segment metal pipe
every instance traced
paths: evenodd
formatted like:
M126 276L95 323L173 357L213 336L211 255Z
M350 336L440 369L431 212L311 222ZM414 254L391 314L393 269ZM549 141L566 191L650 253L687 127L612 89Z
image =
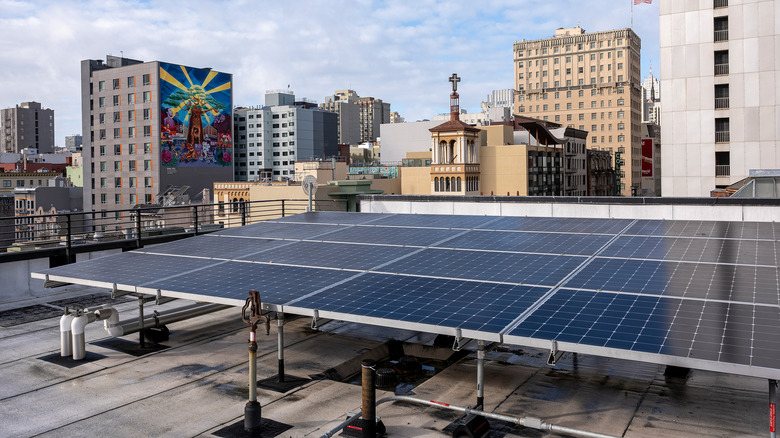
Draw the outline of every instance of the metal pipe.
M60 318L61 352L61 357L66 357L72 355L72 334L71 325L74 318L73 314L71 314L68 307L66 307L64 315Z
M476 414L487 418L520 425L530 428L578 437L589 438L617 438L615 436L590 432L572 428L550 424L541 419L532 417L525 417L521 418L475 410L468 407L462 407L440 402L423 400L405 396L391 396L382 399L376 402L376 406L384 403L397 401L428 406L448 410L469 414ZM325 433L321 438L329 438L360 416L359 414L346 420L333 429Z
M253 431L258 429L261 423L261 407L257 399L257 386L256 355L257 349L255 328L250 326L250 336L248 349L249 351L249 400L245 407L244 429L247 431Z
M370 359L362 360L362 408L361 410L363 419L362 422L362 438L376 438L376 393L374 381L376 362Z
M144 328L144 297L140 295L138 299L139 315L139 345L141 348L145 348L145 342L143 330Z
M475 408L484 409L484 374L485 352L485 340L478 340L477 344L478 348L477 355L477 402Z
M770 438L776 438L776 395L778 384L777 380L769 380L769 399L770 403L769 406L770 434Z
M143 326L152 325L158 322L161 324L167 324L176 322L229 308L231 306L216 304L200 303L160 312L154 316L146 317ZM108 331L111 335L117 337L132 334L140 330L142 326L137 317L123 321L119 321L115 329L120 329L121 333L115 334L116 332Z
M278 330L278 382L285 382L284 359L284 337L283 332L284 318L284 314L281 312L277 312Z

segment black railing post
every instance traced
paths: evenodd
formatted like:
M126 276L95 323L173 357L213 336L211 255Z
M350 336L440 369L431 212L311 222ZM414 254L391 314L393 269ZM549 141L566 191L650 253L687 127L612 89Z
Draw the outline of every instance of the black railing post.
M241 215L241 225L244 226L247 224L246 218L247 210L246 201L242 201L239 203L239 207Z
M285 217L285 201L283 198L281 201L281 216L284 217Z
M198 222L199 222L197 205L193 207L193 215L194 231L195 235L199 235L199 227Z
M137 242L137 246L138 248L142 248L143 246L141 230L141 207L139 207L136 212L136 228Z
M66 253L67 263L72 263L76 260L72 260L73 256L72 251L72 213L68 213L66 216L67 229L66 232Z

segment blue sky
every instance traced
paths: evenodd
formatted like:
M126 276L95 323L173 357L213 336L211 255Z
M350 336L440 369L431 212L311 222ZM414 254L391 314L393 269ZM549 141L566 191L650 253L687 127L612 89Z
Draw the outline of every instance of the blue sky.
M513 42L551 37L556 28L580 26L590 32L629 27L632 0L580 0L386 1L356 0L259 2L250 0L216 1L190 0L186 2L110 0L92 1L26 1L0 0L0 108L32 100L55 110L56 142L64 146L64 136L80 132L80 60L105 58L108 53L146 61L162 61L209 68L234 74L234 105L261 105L266 90L290 88L298 97L321 102L337 89L353 88L359 95L381 98L410 122L448 111L449 77L455 71L463 78L459 86L462 107L473 112L492 90L513 87ZM659 71L658 2L634 6L634 30L642 40L642 77L647 76L651 61L656 77Z

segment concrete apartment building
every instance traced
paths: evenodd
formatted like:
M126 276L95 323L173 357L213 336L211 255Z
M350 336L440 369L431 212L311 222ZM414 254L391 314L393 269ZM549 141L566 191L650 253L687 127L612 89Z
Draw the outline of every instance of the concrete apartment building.
M172 187L189 188L186 194L194 199L216 181L232 180L233 174L232 119L232 74L156 61L147 62L108 55L105 60L82 60L81 67L84 204L84 211L128 209L136 205L155 202L158 195Z
M360 142L376 141L380 131L380 125L384 123L390 123L390 103L386 103L379 99L371 97L363 97L358 100L357 104L359 108L360 132Z
M640 159L641 106L640 67L641 39L630 29L624 29L587 33L580 27L566 29L557 29L553 38L528 41L524 40L514 44L515 114L550 121L588 132L588 148L605 148L613 152L622 151L623 171L618 175L621 195L629 196L641 186Z
M54 153L54 113L53 109L43 108L39 102L24 102L14 107L0 110L0 153L20 153L23 149L36 148L39 153Z
M662 196L709 196L712 190L726 187L748 177L751 170L780 168L780 120L780 97L778 83L780 79L780 6L776 0L716 0L709 2L687 2L660 0L661 97L664 104L661 109L662 141Z
M249 108L237 108L235 112L234 131L236 136L235 181L275 181L296 179L295 164L297 160L321 159L338 155L338 114L310 105L296 105L294 93L274 91L266 93L265 98L266 106Z
M65 137L65 145L66 149L70 150L74 150L82 148L82 135L78 134L73 134L75 135L70 135Z
M321 109L337 114L338 126L338 144L353 144L360 143L360 108L356 105L360 98L354 90L346 90L336 90L334 94L325 98L325 102L318 105Z

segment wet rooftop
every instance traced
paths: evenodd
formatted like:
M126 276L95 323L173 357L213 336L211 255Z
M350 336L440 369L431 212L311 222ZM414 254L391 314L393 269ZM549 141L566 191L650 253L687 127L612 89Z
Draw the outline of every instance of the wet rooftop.
M248 394L247 330L240 317L240 309L231 308L169 325L170 339L140 350L137 334L111 339L98 322L86 325L87 359L78 363L59 358L59 316L63 305L90 306L107 303L119 310L122 319L137 315L137 303L130 298L111 301L109 291L82 286L69 286L51 290L49 295L0 304L0 400L1 436L161 436L182 437L241 436L240 424ZM550 352L502 344L487 353L485 368L485 411L511 416L543 418L548 423L604 434L629 437L766 436L769 432L767 380L693 370L686 376L666 374L663 366L565 352L555 366L545 364ZM285 373L289 380L299 378L294 387L281 389L270 382L257 390L267 428L262 436L320 437L361 407L361 388L354 383L361 359L390 360L400 354L417 357L423 363L436 363L437 374L401 387L405 395L461 406L473 406L476 401L476 344L471 343L459 355L437 342L433 335L329 320L312 330L310 318L289 319L285 327ZM391 437L452 437L452 424L461 417L455 412L398 403L385 403L376 408ZM258 379L267 379L277 374L276 321L269 336L259 333ZM557 436L527 428L491 421L491 437L528 437ZM189 304L180 300L160 305L146 304L146 312ZM393 394L387 391L378 391L377 399Z

